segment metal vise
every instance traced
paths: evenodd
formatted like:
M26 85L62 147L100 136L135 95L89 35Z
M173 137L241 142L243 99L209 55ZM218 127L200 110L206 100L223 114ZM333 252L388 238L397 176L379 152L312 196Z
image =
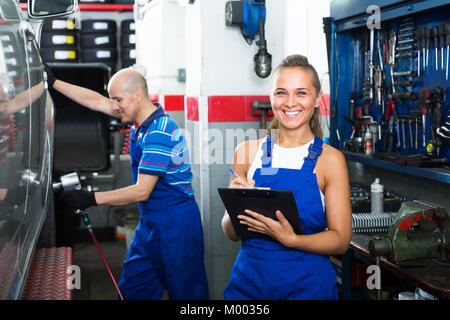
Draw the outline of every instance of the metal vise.
M436 205L429 202L413 200L415 201L403 202L386 236L379 235L369 241L369 251L372 256L385 256L392 262L400 266L423 266L449 262L450 242L450 218L445 208Z

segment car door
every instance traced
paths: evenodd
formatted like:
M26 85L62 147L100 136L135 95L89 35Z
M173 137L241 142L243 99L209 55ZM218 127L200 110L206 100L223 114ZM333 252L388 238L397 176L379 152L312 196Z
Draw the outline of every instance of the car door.
M20 296L41 227L46 215L46 202L50 180L51 130L51 108L44 85L42 64L36 46L32 40L33 34L30 27L21 18L21 11L16 1L0 0L0 146L0 299L16 299Z

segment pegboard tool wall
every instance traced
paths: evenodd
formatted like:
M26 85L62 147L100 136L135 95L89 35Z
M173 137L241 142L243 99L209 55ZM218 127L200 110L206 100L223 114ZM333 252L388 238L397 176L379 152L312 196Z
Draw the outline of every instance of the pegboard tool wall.
M375 68L383 63L382 98L381 106L376 106L376 87L374 78L372 87L373 93L372 98L364 97L364 89L370 86L364 84L364 79L370 78L370 69L366 52L370 50L370 30L366 25L366 18L353 20L353 29L349 18L332 23L332 61L331 68L332 104L331 141L334 146L343 149L345 143L352 135L364 137L364 128L353 133L354 128L360 126L365 121L352 122L347 119L352 118L357 121L358 117L368 115L381 126L381 139L374 144L374 154L386 151L385 142L389 119L385 117L390 96L395 103L397 118L393 125L393 147L391 151L407 154L427 154L427 146L432 139L433 111L429 108L426 118L426 146L423 145L421 118L422 107L417 97L412 96L413 99L401 99L393 92L414 92L418 97L420 88L429 88L430 93L439 86L444 90L444 100L442 106L442 124L450 120L450 90L449 86L450 80L446 80L447 52L450 48L447 41L442 49L440 39L437 52L438 56L438 70L436 70L435 45L433 34L433 27L450 22L450 5L446 4L411 14L405 14L411 8L405 5L403 12L401 6L395 9L403 14L384 21L384 9L381 7L381 28L374 30L372 59L374 67L373 75L375 79ZM413 86L392 86L392 73L413 71L418 74L417 29L424 26L429 27L431 32L428 53L428 66L423 66L424 52L420 49L420 76L394 77L394 83L413 81ZM391 30L396 33L395 48L414 46L408 50L396 50L395 54L408 54L403 58L396 58L394 64L389 63L389 53L391 49L389 43ZM433 157L450 159L449 139L442 138L439 155L435 153ZM444 69L441 66L441 50L443 50ZM351 114L350 106L352 98L354 102L354 108ZM416 123L414 118L418 118L417 133L416 137ZM410 132L413 138L411 146ZM403 36L410 32L411 36ZM406 122L411 118L411 123ZM410 28L405 32L401 31Z

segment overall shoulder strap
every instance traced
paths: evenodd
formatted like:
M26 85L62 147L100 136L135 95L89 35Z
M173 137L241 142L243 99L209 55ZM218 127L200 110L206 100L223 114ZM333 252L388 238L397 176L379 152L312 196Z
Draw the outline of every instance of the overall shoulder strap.
M266 139L262 145L262 148L263 154L261 158L263 168L267 168L271 167L272 163L272 152L273 144L272 140L270 136L267 136Z
M315 136L313 143L311 143L308 149L308 153L307 157L304 158L304 162L302 168L302 170L307 170L311 172L313 172L318 158L320 155L323 149L323 142L320 138L316 137Z

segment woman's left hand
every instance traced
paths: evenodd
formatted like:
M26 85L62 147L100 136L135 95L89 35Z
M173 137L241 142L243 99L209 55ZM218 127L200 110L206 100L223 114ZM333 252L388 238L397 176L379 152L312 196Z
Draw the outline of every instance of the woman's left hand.
M249 227L248 230L265 234L270 236L277 240L284 245L288 247L291 246L294 239L296 235L294 232L292 227L289 222L279 210L276 211L276 216L278 221L253 211L247 209L245 212L250 216L242 215L238 215L241 224L245 224Z

